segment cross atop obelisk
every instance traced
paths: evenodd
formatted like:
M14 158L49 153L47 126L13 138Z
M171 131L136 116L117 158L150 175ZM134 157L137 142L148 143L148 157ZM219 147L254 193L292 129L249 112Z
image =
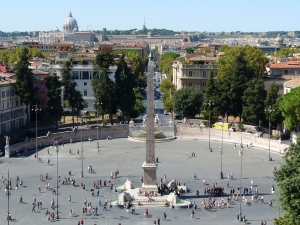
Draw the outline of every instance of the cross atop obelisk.
M154 77L154 62L152 61L153 57L152 58L152 54L150 51L149 58L148 68L147 81L147 107L146 130L146 160L143 165L144 173L144 182L142 187L143 191L147 191L148 190L153 191L157 191L156 175L157 165L155 162L155 140L154 133L155 129L154 122L154 85L153 81Z

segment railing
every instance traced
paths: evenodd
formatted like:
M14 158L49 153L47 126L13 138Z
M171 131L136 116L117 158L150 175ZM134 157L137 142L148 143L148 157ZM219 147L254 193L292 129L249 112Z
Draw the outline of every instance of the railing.
M182 68L185 69L218 69L218 66L214 65L194 65L196 64L189 65L186 64L182 65Z

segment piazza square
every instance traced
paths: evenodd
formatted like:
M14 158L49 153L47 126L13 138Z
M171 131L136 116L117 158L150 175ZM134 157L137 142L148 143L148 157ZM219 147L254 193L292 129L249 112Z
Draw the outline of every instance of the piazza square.
M103 204L106 199L118 200L118 193L111 190L108 183L111 173L118 170L120 175L110 182L115 185L122 185L128 178L136 189L141 187L140 178L143 174L142 164L145 160L145 142L131 141L124 138L114 139L108 140L99 140L100 151L98 153L96 140L83 142L83 178L81 178L82 159L81 154L81 142L72 143L59 143L58 148L58 173L60 177L60 182L58 190L59 220L53 219L48 222L70 225L76 224L83 219L85 224L153 224L154 220L160 219L161 224L197 224L201 223L210 224L242 224L237 218L239 211L240 203L236 201L231 204L229 208L215 208L211 211L203 210L201 203L204 198L208 202L208 195L204 195L204 188L213 187L213 183L217 181L217 186L224 187L225 196L226 200L231 188L236 190L240 182L241 157L238 150L232 142L223 141L222 168L225 178L220 180L221 160L220 149L222 141L211 141L212 153L208 148L208 141L195 138L185 138L155 143L155 155L158 159L157 182L166 175L166 183L176 179L182 184L185 183L190 191L180 198L193 201L198 205L195 214L195 219L191 219L191 209L180 209L154 205L138 206L137 202L133 202L136 214L127 213L125 209L119 209L114 206L103 211ZM55 148L53 146L44 148L39 151L40 163L34 156L34 150L19 156L19 158L2 158L1 173L6 180L8 169L12 185L11 195L9 199L10 211L12 215L12 224L42 224L47 223L45 212L46 207L52 212L50 203L52 199L56 200L56 195L51 191L56 184L57 155ZM273 168L278 166L283 156L271 151L272 161L268 161L268 152L263 148L252 147L246 148L245 142L242 159L242 187L249 188L253 179L254 189L258 188L258 197L264 196L264 204L257 202L251 202L251 195L247 195L248 205L241 204L241 213L246 216L247 224L259 224L263 221L273 225L273 219L278 217L280 213L276 207L277 189L273 179ZM5 222L8 203L5 193L5 186L2 181L1 186L2 195L0 220ZM94 206L98 207L97 215L82 215L82 209L84 198ZM100 191L101 206L98 205L98 196L92 196L93 183L102 180ZM32 204L34 197L38 201L42 201L42 208L32 212ZM62 185L62 181L66 176L75 179L75 187L70 184ZM45 191L45 178L47 172L49 176L50 189ZM23 187L15 188L17 175L23 182ZM143 213L146 206L149 211L149 217L145 218ZM231 172L234 178L229 180L229 188L226 187L228 181L227 177ZM69 212L73 207L75 216L69 217ZM93 167L94 173L88 173L89 164ZM164 212L167 216L167 221L162 221ZM107 187L103 187L103 180L107 180ZM271 189L274 184L275 193L271 193ZM21 194L23 198L23 203L19 203ZM270 200L274 201L271 208L269 205ZM206 180L207 185L203 186L203 179ZM81 187L81 183L85 185L85 191ZM68 200L69 196L73 197L69 204ZM198 189L200 193L197 198L196 194ZM193 151L195 156L190 156ZM40 175L44 177L40 181ZM197 178L193 178L195 173ZM41 186L41 191L37 190Z

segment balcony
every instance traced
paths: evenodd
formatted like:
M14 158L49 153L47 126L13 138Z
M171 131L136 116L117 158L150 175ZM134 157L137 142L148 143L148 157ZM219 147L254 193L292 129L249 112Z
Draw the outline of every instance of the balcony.
M188 64L184 64L183 66L182 64L182 69L217 69L219 68L215 65L202 65L190 64L192 65Z

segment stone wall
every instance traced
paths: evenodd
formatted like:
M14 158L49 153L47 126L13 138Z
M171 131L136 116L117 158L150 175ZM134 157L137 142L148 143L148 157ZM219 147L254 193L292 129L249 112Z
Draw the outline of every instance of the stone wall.
M89 138L96 140L97 138L97 127L89 128L83 127L82 131L79 126L79 128L74 131L68 131L64 132L52 133L49 137L45 136L41 136L37 138L37 142L38 146L45 147L51 145L54 141L58 141L61 143L69 143L71 138L75 142L81 141L81 132L82 132L82 140L87 142ZM108 136L115 138L127 138L129 134L128 125L119 125L115 126L99 126L98 135L99 139L104 139ZM23 142L16 144L10 146L10 151L12 156L16 152L23 152L24 150L35 149L36 145L36 141L34 137Z
M248 144L252 143L253 145L254 146L268 149L269 143L269 139L265 138L258 137L252 134L245 134L238 132L234 132L230 130L223 130L223 141L225 142L240 143L242 137L242 141L244 144ZM204 128L197 126L191 126L177 125L175 128L175 136L178 138L183 138L190 137L200 139L209 139L209 133L208 128ZM288 145L284 144L283 144L277 140L270 140L270 149L273 151L277 151L282 153L284 149L289 147ZM211 128L210 131L210 137L211 141L221 141L222 139L222 130L215 129Z

